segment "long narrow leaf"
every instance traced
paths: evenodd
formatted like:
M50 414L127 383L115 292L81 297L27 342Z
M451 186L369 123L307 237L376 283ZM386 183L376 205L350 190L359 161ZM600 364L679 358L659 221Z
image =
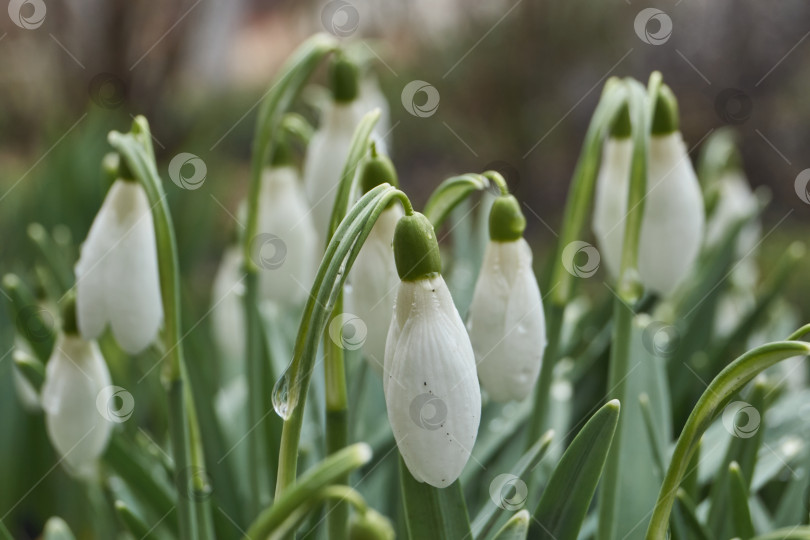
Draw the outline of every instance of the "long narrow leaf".
M621 406L617 400L611 400L594 414L571 443L552 474L535 512L529 535L534 539L553 540L576 540L578 534L586 515L601 475L617 426Z
M408 535L411 540L419 540L429 538L433 540L456 540L462 538L470 538L472 534L466 505L460 483L457 481L445 488L436 488L426 483L422 483L415 480L400 457L400 474L402 495L405 512Z

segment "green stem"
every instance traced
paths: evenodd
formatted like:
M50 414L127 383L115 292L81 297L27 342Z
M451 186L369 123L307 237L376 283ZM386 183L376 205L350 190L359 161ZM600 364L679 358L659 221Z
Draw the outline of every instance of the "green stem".
M326 455L331 455L348 445L348 396L344 360L344 352L340 344L335 342L327 332L324 336L324 357L326 408ZM339 500L330 504L327 513L327 519L328 537L332 540L341 540L345 538L347 533L348 513L348 506ZM333 313L342 313L342 292L338 297ZM338 479L341 484L348 484L350 478L347 475Z
M747 352L730 364L713 379L693 409L678 440L661 488L646 535L647 540L658 540L666 537L668 524L679 486L687 470L690 460L698 445L701 437L732 397L758 374L769 367L787 358L810 355L810 344L796 341L784 341L767 344Z
M299 481L292 485L282 494L276 497L274 504L260 514L256 520L250 527L245 537L247 539L260 539L267 538L292 512L315 496L318 491L338 480L369 461L371 457L371 451L367 444L359 443L343 449L325 459L301 477Z
M175 483L179 493L188 493L188 487L184 482L191 467L202 471L205 467L191 391L188 384L181 331L179 268L176 241L170 213L161 181L154 158L148 122L142 115L133 120L131 133L126 135L113 131L108 136L109 143L120 153L129 169L144 188L152 208L158 255L159 274L164 316L164 333L167 351L164 357L163 378L169 399L169 425L175 464ZM181 540L197 538L197 511L199 506L201 523L210 523L210 507L205 501L193 505L189 497L179 496L178 501L180 520ZM210 531L203 527L203 538L210 538ZM195 486L194 489L207 490L208 486ZM194 482L205 482L199 478Z
M305 308L295 345L293 360L273 391L275 409L285 418L282 431L276 488L276 498L295 480L297 467L298 450L303 419L303 411L319 342L344 282L359 251L377 219L391 201L400 200L407 209L412 207L404 193L386 184L382 184L366 193L350 210L340 224L326 249Z
M532 413L529 417L526 447L531 447L540 436L547 424L547 420L550 390L554 377L554 367L556 363L563 319L564 307L551 301L546 310L547 330L548 341L545 351L537 384L534 393L534 405Z

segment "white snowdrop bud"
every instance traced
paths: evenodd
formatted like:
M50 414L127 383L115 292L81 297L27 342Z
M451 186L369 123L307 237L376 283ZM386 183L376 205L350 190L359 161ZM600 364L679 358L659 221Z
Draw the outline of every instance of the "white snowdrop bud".
M320 126L309 143L304 165L304 181L306 193L311 207L316 231L320 240L319 245L324 245L343 167L346 161L354 131L359 121L357 114L356 100L358 92L358 79L357 68L344 58L338 57L333 64L330 75L333 101L329 103L323 112Z
M298 170L290 164L268 168L263 173L259 204L258 233L252 242L252 256L259 269L259 289L262 300L274 302L282 306L297 305L305 300L317 272L319 244L313 221L313 215L300 186Z
M392 244L397 223L404 213L399 203L393 203L381 213L365 242L352 268L350 276L352 284L352 308L365 324L367 331L363 347L363 352L370 365L378 374L382 375L386 338L391 322L399 278L396 269ZM360 184L364 192L386 182L395 186L399 185L393 165L387 157L376 153L376 145L371 157L364 162L359 173Z
M441 261L432 225L422 214L401 218L396 229L394 243L397 270L402 280L398 289L393 317L386 344L384 375L384 390L389 420L400 452L408 469L415 479L439 488L447 487L458 478L468 460L476 438L481 415L481 397L476 376L475 359L468 335L441 274Z
M546 344L545 320L541 295L532 267L532 252L522 235L525 222L517 202L513 196L502 196L497 199L490 214L490 241L487 246L473 296L468 323L469 333L476 359L479 378L482 386L494 401L522 400L530 394L539 373Z
M641 280L645 287L662 294L670 294L686 278L697 258L703 239L705 219L702 195L697 178L678 127L678 114L675 99L668 87L663 86L658 97L649 144L646 192L639 244L638 267ZM626 221L630 170L633 148L630 132L629 114L626 107L620 110L604 148L603 157L597 180L593 228L602 258L612 276L619 277Z
M99 394L111 385L109 370L95 342L82 339L76 332L75 322L68 322L65 326L65 331L59 333L51 356L47 364L45 378L41 391L42 407L45 414L48 436L70 473L83 478L91 478L95 474L97 460L105 450L112 428L112 422L99 411L97 404Z
M109 323L116 340L122 349L131 354L141 351L156 339L163 315L156 243L152 212L145 190L138 182L118 178L111 187L81 249L80 258L75 266L78 326L85 340L97 339Z
M665 295L673 292L690 272L699 254L703 239L705 224L704 204L699 183L677 124L678 115L676 101L668 87L662 86L658 98L649 145L647 191L639 245L638 267L642 282L651 289Z
M631 137L629 111L625 103L619 113L609 136L604 145L601 164L596 183L593 224L593 230L602 260L611 276L618 278L621 268L621 257L624 238L630 169L633 147Z

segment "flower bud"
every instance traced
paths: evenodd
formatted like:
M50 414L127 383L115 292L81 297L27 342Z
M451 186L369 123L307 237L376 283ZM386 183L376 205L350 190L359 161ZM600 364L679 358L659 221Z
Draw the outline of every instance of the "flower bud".
M92 477L96 470L96 462L105 450L113 424L100 413L97 407L97 397L101 391L111 385L109 370L95 342L85 340L66 327L58 336L53 352L47 364L45 378L41 391L42 407L46 417L46 427L50 440L71 473L82 478ZM66 312L74 310L70 300Z
M257 234L253 241L253 258L259 269L259 289L262 300L276 303L282 306L296 305L304 301L316 275L319 244L311 212L300 186L298 171L294 166L269 167L263 173L259 199L259 213Z
M156 339L163 315L155 233L151 208L144 188L138 182L119 178L112 185L81 249L80 257L76 265L77 317L78 327L85 340L97 339L109 323L116 340L124 351L133 354L140 352Z
M524 399L531 393L540 370L546 343L546 332L542 298L532 267L532 253L526 241L522 237L512 241L498 241L493 238L487 245L470 308L468 327L477 365L478 375L482 386L494 401L501 402Z
M404 216L400 203L394 202L381 213L361 249L351 271L350 278L352 285L352 308L365 324L368 329L362 351L371 366L381 376L384 357L386 336L391 322L393 307L399 280L395 264L392 246L395 230L398 222ZM384 182L396 184L396 174L390 161L386 156L374 156L363 165L360 172L361 184L366 191Z

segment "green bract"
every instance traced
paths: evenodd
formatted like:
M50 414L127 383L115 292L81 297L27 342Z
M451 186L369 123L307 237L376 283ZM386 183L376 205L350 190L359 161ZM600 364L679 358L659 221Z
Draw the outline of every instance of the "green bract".
M398 222L395 232L393 247L398 274L403 281L416 281L441 273L442 264L438 244L433 226L429 220L422 213L414 213L413 215L404 217Z

